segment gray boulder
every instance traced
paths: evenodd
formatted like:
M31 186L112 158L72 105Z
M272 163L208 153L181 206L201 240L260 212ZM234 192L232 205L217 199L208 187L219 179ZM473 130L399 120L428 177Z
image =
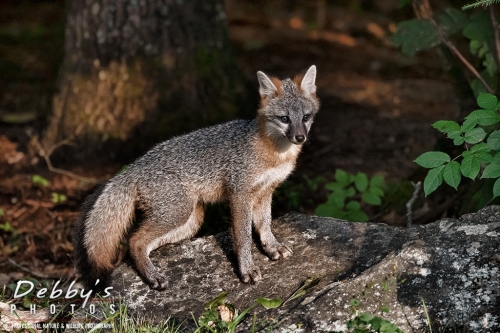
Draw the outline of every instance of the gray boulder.
M113 292L121 297L132 315L144 316L156 319L171 317L184 324L186 331L191 331L194 326L192 317L199 318L204 311L203 306L224 291L229 293L227 301L241 311L251 305L259 297L287 299L312 278L319 278L319 283L309 288L305 294L286 303L277 309L267 310L260 306L253 309L260 329L281 332L313 332L346 331L346 321L364 312L387 319L406 332L446 331L455 332L500 332L500 206L490 206L474 214L465 215L458 219L445 219L426 225L408 228L394 228L384 224L356 223L295 213L290 213L272 222L276 238L293 248L293 256L283 261L271 261L255 246L253 256L255 262L261 269L264 278L256 284L248 285L241 283L236 272L236 263L229 232L162 247L151 254L152 261L168 276L169 288L161 292L152 290L145 285L131 265L123 264L114 271L112 278ZM253 319L251 314L237 329L250 332Z

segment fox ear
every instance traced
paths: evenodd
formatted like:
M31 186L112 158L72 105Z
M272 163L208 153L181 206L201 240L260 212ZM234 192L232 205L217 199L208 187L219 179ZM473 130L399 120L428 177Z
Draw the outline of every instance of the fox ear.
M301 83L301 89L308 94L314 94L316 91L315 79L316 77L316 66L312 65L304 76Z
M261 71L257 71L257 75L259 83L259 92L262 98L268 97L272 97L277 91L277 87L274 85L269 77Z

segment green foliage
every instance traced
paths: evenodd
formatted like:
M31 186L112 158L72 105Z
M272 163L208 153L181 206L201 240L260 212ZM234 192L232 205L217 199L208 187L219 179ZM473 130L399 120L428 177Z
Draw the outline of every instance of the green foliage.
M380 317L367 312L360 312L359 307L361 302L357 299L352 299L350 302L350 310L353 315L346 323L347 328L349 333L368 333L372 332L387 333L403 333L403 331L394 324L387 320L383 319ZM381 311L385 313L389 312L389 309L386 307L382 307ZM334 333L342 333L340 332L331 332Z
M394 33L391 39L395 46L400 48L403 53L408 56L413 56L419 51L432 48L440 44L445 40L449 41L451 36L459 34L468 40L471 55L477 58L480 65L478 71L487 84L493 89L497 89L498 73L494 43L494 35L490 18L486 11L467 13L454 8L446 8L443 12L436 16L435 21L418 19L413 19L401 22L398 24L396 33ZM470 81L470 85L476 96L481 92L489 91L477 77ZM482 5L489 5L493 1L479 1L474 4L463 7L464 9Z
M469 4L462 7L463 10L474 8L481 6L489 6L493 4L498 3L500 2L500 0L477 0L475 3Z
M127 312L127 305L121 304L121 301L118 308L114 313L109 312L108 306L102 306L103 309L107 309L104 314L105 318L99 323L103 325L96 325L87 333L116 333L121 332L130 333L134 332L147 333L173 333L182 332L181 325L174 325L174 322L170 318L152 321L144 317L134 318L130 317ZM94 316L89 314L90 318Z
M252 308L260 304L267 310L279 307L283 303L279 298L271 299L263 297L256 299L255 303L246 308L240 314L238 311L232 304L225 302L228 294L227 292L223 292L205 305L205 310L201 317L197 320L195 320L197 327L194 333L203 333L207 332L220 333L224 332L231 333L235 332L237 327ZM254 321L254 329L255 327L255 319Z
M368 215L361 210L361 204L360 199L368 205L380 205L382 197L384 196L384 180L382 176L375 176L369 179L365 173L359 172L356 175L350 174L338 168L335 174L335 181L325 185L325 188L331 191L326 203L320 205L315 209L315 214L319 216L325 216L338 218L353 221L365 222L369 220Z
M419 51L431 48L441 43L438 32L432 24L428 20L412 19L398 23L397 32L390 38L396 47L400 47L403 53L408 56L413 56ZM447 36L454 34L466 27L467 17L463 12L453 8L447 8L437 19L442 33Z
M42 298L36 297L34 296L40 289L45 288L50 289L50 282L47 280L38 281L38 279L30 278L25 279L32 282L34 286L33 290L26 295L24 295L21 301L17 301L16 303L20 303L24 308L29 308L31 303L36 302L38 306L44 308L48 307L51 300L47 294ZM19 289L19 294L26 292L31 286L27 284L22 284ZM13 294L16 290L17 284L12 283L12 284L7 285L7 288L11 290Z
M275 199L273 202L275 202L279 205L286 207L287 210L302 210L304 206L311 206L315 203L312 198L314 193L316 192L320 184L325 181L324 177L319 176L311 178L306 175L303 175L301 180L292 182L293 181L285 181L277 188L274 195Z
M63 203L67 200L67 198L64 194L60 194L55 192L52 192L51 195L51 200L54 204Z
M490 196L496 197L500 195L500 130L492 130L485 126L497 125L500 121L500 116L498 112L500 104L496 96L486 93L480 93L477 99L477 104L481 109L471 112L465 119L462 125L452 121L443 120L435 122L432 126L442 132L458 146L464 145L465 149L460 155L452 159L448 154L436 151L423 153L414 162L423 167L430 169L424 181L424 191L426 196L433 192L444 182L457 190L463 176L475 180L481 172L482 165L484 167L480 179L495 179Z
M10 236L8 236L7 241L4 241L4 245L3 250L4 254L11 254L16 252L19 250L19 246L22 240L21 236L17 230L18 229L14 228L7 220L7 222L0 224L0 230L1 230L7 233L10 233Z
M48 180L43 177L39 175L33 175L32 177L32 181L34 184L38 184L44 187L46 187L50 184Z
M0 210L0 217L4 215L4 211L1 207Z
M320 282L321 278L316 276L312 276L312 277L307 278L303 285L296 290L290 297L283 302L283 304L284 304L292 300L300 297L306 294L307 290L308 290L316 285Z
M7 223L0 224L0 230L2 230L6 232L9 232L13 234L17 234L17 230L13 227L12 226L9 222L5 222Z

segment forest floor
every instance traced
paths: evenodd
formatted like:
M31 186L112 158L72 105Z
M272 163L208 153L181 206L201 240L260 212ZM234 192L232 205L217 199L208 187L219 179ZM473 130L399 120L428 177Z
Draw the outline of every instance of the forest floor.
M322 106L314 124L310 141L304 149L295 172L276 198L275 215L281 215L291 208L312 214L316 206L326 200L326 192L321 186L315 190L306 184L304 174L311 179L320 176L329 182L338 168L352 173L363 172L369 176L384 175L387 185L387 196L382 206L375 209L365 207L372 220L402 227L405 223L406 203L414 190L409 181L423 180L424 174L412 161L422 153L433 148L440 134L429 125L440 119L456 119L459 110L453 90L442 71L439 59L435 52L424 52L413 58L406 58L388 40L398 21L411 17L411 11L392 7L383 1L369 11L347 6L325 7L325 15L318 15L313 0L294 9L277 5L240 7L236 1L228 1L229 29L239 64L251 86L258 87L255 73L259 70L282 77L302 72L314 63L318 67L317 86ZM63 55L64 1L4 4L0 14L0 120L0 190L0 285L21 277L54 278L73 275L71 255L71 230L83 201L95 185L68 176L51 172L32 144L45 125L44 118L50 108L51 97L55 90L58 66ZM71 168L73 173L103 181L109 178L120 169L121 165L96 165L95 168ZM442 196L432 196L426 199L421 195L413 213L427 218L415 219L419 223L430 222L426 214L446 198ZM446 210L438 212L437 218L451 214Z

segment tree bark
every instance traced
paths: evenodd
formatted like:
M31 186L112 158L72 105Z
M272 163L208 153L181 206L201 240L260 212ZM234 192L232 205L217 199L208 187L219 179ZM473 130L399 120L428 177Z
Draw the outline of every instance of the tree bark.
M150 147L152 143L195 128L237 117L239 105L246 105L243 76L238 71L227 33L226 20L222 0L193 0L189 1L169 0L76 0L70 5L65 36L65 56L59 80L59 91L54 98L53 111L48 127L42 139L43 146L47 149L61 141L69 139L75 146L70 153L71 159L82 160L91 156L107 154L116 155L127 152L132 155Z

